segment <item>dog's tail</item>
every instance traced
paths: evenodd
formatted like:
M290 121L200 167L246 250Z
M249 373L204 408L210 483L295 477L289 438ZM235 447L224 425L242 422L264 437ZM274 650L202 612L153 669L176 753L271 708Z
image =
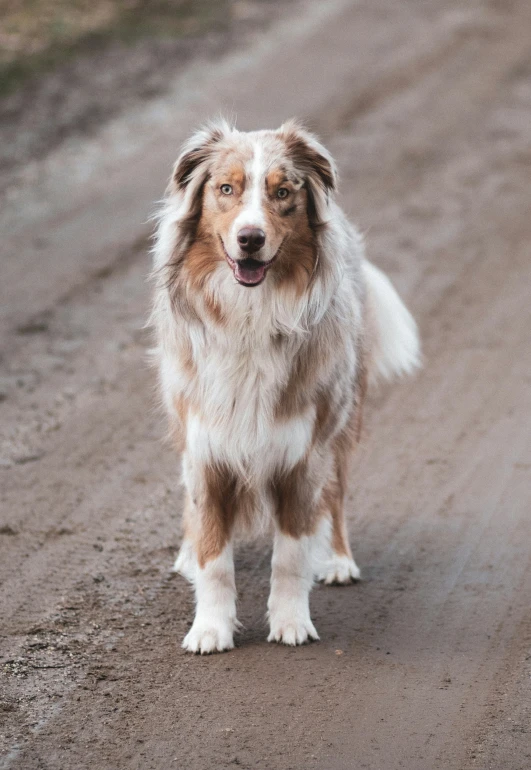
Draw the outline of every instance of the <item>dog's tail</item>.
M400 298L387 276L365 259L362 264L362 268L367 290L366 324L367 328L368 368L369 386L381 379L389 380L395 376L409 374L420 365L420 342L416 324L412 316Z

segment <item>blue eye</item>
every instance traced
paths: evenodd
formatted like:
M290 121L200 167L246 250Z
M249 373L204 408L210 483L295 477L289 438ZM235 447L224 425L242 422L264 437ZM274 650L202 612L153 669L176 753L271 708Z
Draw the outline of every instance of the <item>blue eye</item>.
M289 190L284 187L280 187L277 192L277 196L279 199L283 199L287 198L289 194Z
M227 184L223 184L220 188L221 192L225 195L231 195L233 191L233 189L231 185Z

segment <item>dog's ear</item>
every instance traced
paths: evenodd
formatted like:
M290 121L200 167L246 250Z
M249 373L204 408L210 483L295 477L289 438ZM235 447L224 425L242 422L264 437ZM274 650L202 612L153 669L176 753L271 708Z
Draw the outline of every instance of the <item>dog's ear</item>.
M337 189L337 172L334 160L330 154L317 138L295 120L289 120L281 126L280 132L286 144L289 154L298 170L304 177L308 193L308 212L311 224L316 228L325 225L328 218L327 211L330 199Z
M202 169L201 168L208 161L215 145L221 141L232 129L225 121L221 120L207 124L197 131L184 145L174 167L172 178L175 189L183 191L194 179Z
M165 211L172 212L166 217L161 217L160 234L170 223L168 242L171 246L164 254L168 266L174 270L170 282L174 282L188 248L196 232L202 209L202 192L210 172L210 164L212 155L219 143L234 130L226 121L220 120L205 125L190 138L184 145L174 167L172 176L166 192L167 199ZM159 235L159 242L165 239Z
M204 184L208 177L210 159L217 144L234 130L225 120L219 120L205 125L190 138L184 145L174 167L168 191L170 194L179 195L187 202L186 208L189 214L196 213L199 204L200 194Z

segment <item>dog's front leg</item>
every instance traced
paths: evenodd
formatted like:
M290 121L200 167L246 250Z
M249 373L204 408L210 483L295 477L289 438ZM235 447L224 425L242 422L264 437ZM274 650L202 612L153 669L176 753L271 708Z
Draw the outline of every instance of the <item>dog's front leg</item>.
M192 579L196 596L196 612L193 624L183 642L183 648L191 652L205 654L231 649L234 645L233 637L238 624L236 617L236 595L232 539L232 528L234 516L234 486L230 476L223 469L210 467L203 470L200 486L201 492L194 501L191 496L187 503L188 535L195 552L196 561Z
M268 602L268 611L270 626L268 641L275 641L290 645L304 644L309 639L317 640L319 637L310 617L309 596L313 581L311 536L293 537L278 530L275 535L272 563L271 590Z
M236 613L236 595L232 543L228 542L217 557L209 561L202 567L198 565L195 578L196 612L194 621L182 644L183 648L190 652L205 654L227 650L234 647L233 637L237 626Z
M268 604L270 631L268 641L282 642L289 645L303 644L310 639L320 639L310 617L309 596L313 582L313 560L314 544L320 511L320 492L318 480L321 472L319 465L311 466L306 462L301 462L289 472L280 476L273 485L273 496L276 507L276 527L272 563L271 588Z

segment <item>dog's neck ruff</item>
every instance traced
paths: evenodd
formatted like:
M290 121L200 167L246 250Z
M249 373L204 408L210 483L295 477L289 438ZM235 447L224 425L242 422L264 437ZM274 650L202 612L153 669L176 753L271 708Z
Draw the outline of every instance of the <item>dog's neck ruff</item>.
M241 338L242 344L254 344L277 338L279 334L286 336L303 336L324 317L341 279L340 270L326 269L325 261L321 260L315 274L308 277L307 289L301 294L295 285L276 283L273 275L268 275L261 285L250 290L237 282L226 264L220 263L205 284L202 292L193 292L193 302L202 323L217 338L228 336L234 346L234 336ZM217 315L212 315L211 308L213 304L220 310Z

